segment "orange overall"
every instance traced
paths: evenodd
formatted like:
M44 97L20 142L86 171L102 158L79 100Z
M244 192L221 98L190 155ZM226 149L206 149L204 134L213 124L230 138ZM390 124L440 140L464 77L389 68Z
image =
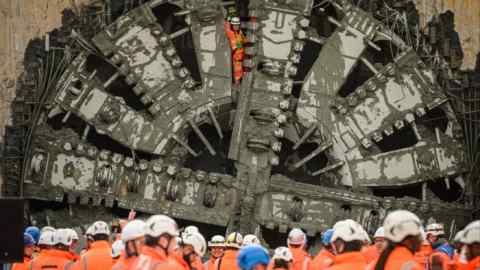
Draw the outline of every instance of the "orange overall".
M234 76L235 83L239 83L243 75L243 60L245 56L245 51L244 46L246 39L242 32L233 30L229 22L224 22L224 26L227 37L229 40L232 51L233 77Z
M333 265L336 256L327 250L325 248L324 250L320 251L313 260L312 263L312 270L324 270L328 268Z

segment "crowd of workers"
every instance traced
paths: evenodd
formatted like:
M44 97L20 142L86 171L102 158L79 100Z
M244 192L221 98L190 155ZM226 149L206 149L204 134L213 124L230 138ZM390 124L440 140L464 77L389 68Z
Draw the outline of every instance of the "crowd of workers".
M237 232L229 233L226 238L220 235L215 235L207 242L196 226L189 226L182 230L178 230L177 223L171 218L164 215L153 215L145 221L132 218L125 222L118 234L111 235L110 227L104 221L98 221L92 224L85 233L86 244L77 255L79 237L73 229L61 229L28 227L24 234L24 243L25 255L23 263L13 263L12 270L34 269L43 270L65 269L80 270L128 269L137 270L318 270L326 269L337 270L371 269L406 270L436 269L449 270L480 270L480 220L472 222L456 235L451 244L445 238L445 233L442 224L429 224L424 231L420 220L415 214L404 210L396 210L387 215L382 226L375 232L372 244L368 235L360 224L350 219L339 221L330 229L322 233L320 251L314 257L306 251L307 241L306 234L299 228L294 228L289 232L286 246L274 248L272 257L256 235L250 234L243 236Z

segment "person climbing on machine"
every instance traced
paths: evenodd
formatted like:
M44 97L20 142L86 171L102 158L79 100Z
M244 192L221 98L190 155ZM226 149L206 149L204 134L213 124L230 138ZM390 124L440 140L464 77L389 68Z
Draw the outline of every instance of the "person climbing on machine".
M245 56L244 44L246 43L246 39L240 28L240 17L232 17L229 21L225 21L224 26L227 37L229 40L232 51L232 61L233 69L234 85L239 85L243 76L243 60Z

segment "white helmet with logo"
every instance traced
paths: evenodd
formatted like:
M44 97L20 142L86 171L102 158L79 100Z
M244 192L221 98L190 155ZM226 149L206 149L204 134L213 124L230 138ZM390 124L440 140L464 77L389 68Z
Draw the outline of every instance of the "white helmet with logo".
M257 236L252 234L249 234L244 236L242 246L248 246L246 245L256 244L260 245L260 242Z
M183 234L198 233L199 233L199 231L198 227L194 226L195 225L192 225L188 226L184 229Z
M243 242L243 238L241 234L237 232L234 232L229 234L225 242L225 246L227 247L236 248L240 248Z
M230 21L231 24L234 25L240 25L240 18L238 17L232 17Z
M147 235L153 237L158 237L164 234L166 234L172 236L179 236L177 223L171 218L167 216L163 215L154 215L149 218L146 222L145 229L145 235Z
M223 236L219 235L214 235L208 243L208 247L225 247L225 238Z
M304 245L306 242L306 236L304 232L299 228L293 228L289 233L287 240L287 244L290 245Z
M383 225L385 233L385 238L395 243L399 243L409 236L420 236L422 229L421 223L419 219L416 215L411 212L404 210L397 210L392 212L386 217Z
M289 248L285 247L279 247L274 250L274 254L272 258L273 260L277 259L281 259L285 261L289 262L293 260L293 256Z
M79 240L79 239L78 235L76 231L70 228L66 228L65 230L66 230L70 233L70 237L71 236L73 240Z
M376 238L384 238L385 236L384 228L383 227L379 227L376 231L373 238L375 239Z
M66 229L57 229L54 234L54 243L55 245L60 244L67 246L69 246L71 245L73 241L70 231L69 231Z
M332 240L330 241L334 242L338 239L340 239L346 242L357 241L365 241L366 239L366 233L363 229L358 223L354 222L347 221L345 222L341 222L339 225L337 221L335 230L332 236Z
M110 232L109 227L107 223L103 221L97 221L93 223L91 227L92 227L92 232L91 230L92 236L93 236L101 234L110 235Z
M428 235L430 234L436 236L443 235L445 234L444 229L444 225L440 223L434 223L427 225L426 230L426 234Z
M198 232L193 232L191 233L182 235L183 245L191 245L193 248L195 252L199 257L203 257L205 255L207 247L206 246L206 242L203 236Z
M112 244L111 251L111 256L112 258L116 258L120 256L122 251L125 247L123 241L121 240L117 240Z
M39 245L51 246L55 245L55 231L51 231L47 230L47 231L42 232L39 239L38 244Z
M126 224L122 231L121 236L121 240L125 242L129 241L134 240L145 235L145 222L141 220L136 220L131 221Z
M463 230L462 243L469 245L475 243L480 243L480 220L478 220L471 223Z

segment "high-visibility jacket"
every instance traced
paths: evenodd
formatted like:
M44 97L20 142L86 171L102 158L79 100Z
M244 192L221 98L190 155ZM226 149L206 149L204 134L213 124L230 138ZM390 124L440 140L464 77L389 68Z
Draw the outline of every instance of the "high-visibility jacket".
M480 256L477 257L473 259L474 260L469 261L465 268L465 270L476 270L480 269Z
M237 262L238 250L236 250L226 249L223 257L219 258L216 262L215 266L215 270L240 270L240 269L237 264Z
M415 257L415 261L425 269L428 269L429 267L429 258L432 253L433 253L433 249L431 245L428 241L424 241L421 246L419 251L417 251L414 255Z
M361 251L365 258L368 264L376 260L380 255L380 254L376 246L375 245L371 245L363 248L362 251Z
M80 259L80 256L77 254L71 251L69 251L68 254L70 260L72 261L76 261Z
M47 251L44 256L40 256L35 259L31 261L30 265L29 270L64 270L74 262L70 259L70 255L68 251L65 251L54 249Z
M113 260L111 256L111 247L109 242L105 241L94 241L91 245L87 252L84 253L77 262L75 262L71 268L73 270L100 270L111 269L113 265Z
M224 29L228 39L229 40L232 51L234 51L238 49L242 49L243 51L243 46L246 42L246 38L245 37L241 31L234 31L231 26L230 22L225 22L224 25Z
M333 270L347 270L364 269L367 265L366 259L362 253L358 251L354 252L349 252L337 255L335 258L335 262L331 267L326 269Z
M328 268L333 265L336 256L329 251L325 249L322 249L316 256L313 260L312 263L312 270L324 270Z
M403 246L396 246L390 254L386 261L384 269L393 270L422 270L425 268L419 264L415 259L414 254L407 248Z
M215 263L217 259L212 256L210 256L210 257L204 264L204 269L207 270L216 270L215 267Z
M12 266L11 270L26 270L28 269L31 262L31 258L25 256L23 262L21 263L14 263Z
M308 253L302 248L293 248L289 247L290 252L291 251L293 258L293 263L291 269L292 270L311 270L311 263L312 261Z
M184 268L175 260L171 257L167 257L166 255L161 253L153 247L144 247L140 256L139 255L128 270L180 270Z
M190 269L193 270L204 270L204 268L203 264L201 260L197 255L194 260L191 262L191 266Z
M432 253L429 258L429 262L430 268L432 268L434 260L434 259L439 261L441 265L441 269L444 270L449 270L452 263L452 262L450 258L447 254L443 252L436 251Z
M170 257L176 261L181 267L182 265L182 269L186 270L190 270L190 267L188 263L184 260L182 256L176 253L175 253L170 256Z

